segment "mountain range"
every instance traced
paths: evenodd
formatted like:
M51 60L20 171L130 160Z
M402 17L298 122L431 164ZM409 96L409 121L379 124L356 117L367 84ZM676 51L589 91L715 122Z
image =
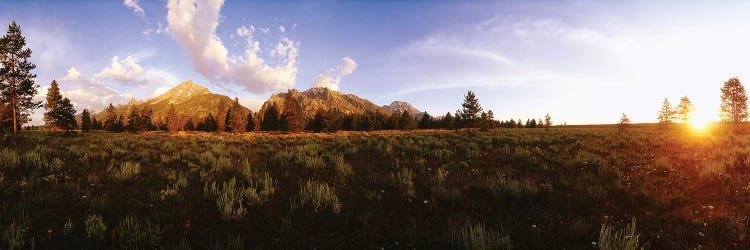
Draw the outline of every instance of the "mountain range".
M216 114L220 103L224 103L226 107L230 107L233 101L230 97L213 93L207 88L194 83L189 80L180 84L163 94L151 99L143 101L132 100L126 104L115 105L116 114L126 116L133 105L138 109L149 108L153 111L153 121L160 121L165 118L170 109L170 104L174 104L176 112L183 120L191 119L195 122L203 119L210 113ZM346 94L326 88L317 87L301 92L295 89L288 92L272 94L257 113L261 115L272 105L276 104L279 111L283 112L283 105L285 97L290 93L301 105L306 116L311 119L319 111L336 109L345 114L361 114L367 112L379 112L387 115L397 111L406 111L414 117L420 117L422 113L417 109L407 102L395 101L388 105L379 106L366 99L350 94ZM98 121L106 120L106 111L104 110L94 115ZM251 111L243 106L246 112Z

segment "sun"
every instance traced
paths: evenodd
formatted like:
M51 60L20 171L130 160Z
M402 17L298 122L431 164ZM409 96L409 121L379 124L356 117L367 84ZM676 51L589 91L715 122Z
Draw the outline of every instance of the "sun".
M702 119L698 119L694 118L689 121L688 122L691 128L692 128L695 130L704 130L709 126L710 122L709 120Z

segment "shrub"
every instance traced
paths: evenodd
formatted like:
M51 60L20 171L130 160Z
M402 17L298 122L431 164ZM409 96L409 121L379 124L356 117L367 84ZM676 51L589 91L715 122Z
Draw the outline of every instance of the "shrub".
M623 231L618 231L611 225L604 223L600 230L599 240L598 245L600 250L635 250L648 249L648 244L640 243L640 235L636 233L636 219L632 218L631 222L626 227Z
M86 237L90 239L103 240L107 229L107 226L100 215L89 215L85 222L85 227Z
M120 165L119 169L115 169L111 170L114 178L120 180L128 180L141 173L141 166L139 162L135 162L127 161L125 162L124 162Z
M249 204L252 205L257 205L264 204L275 192L275 183L271 176L267 173L264 173L262 177L257 181L257 185L254 180L251 180L251 185L244 192Z
M236 180L233 176L229 182L224 182L220 191L219 195L216 200L216 203L220 213L223 220L238 220L242 218L245 214L247 212L243 204L244 190L240 187L236 186Z
M121 249L157 249L162 238L163 231L158 224L154 224L148 219L142 222L134 215L129 215L119 222L115 231L117 235L117 242Z
M16 222L12 222L7 229L3 232L3 239L8 245L8 249L23 249L25 244L26 233L25 226Z
M485 228L484 224L480 223L472 225L467 224L458 231L454 231L451 238L455 247L462 249L480 250L489 249L512 249L510 237L505 233L500 233L493 231L495 230Z
M336 214L340 213L341 205L334 189L325 183L315 182L310 180L305 183L299 191L297 199L292 204L292 210L296 210L297 207L305 207L311 209L313 213L317 214L326 211Z
M18 155L15 151L8 149L4 149L0 150L0 170L5 169L12 169L18 167L20 163Z
M414 199L416 194L414 184L413 178L413 174L411 170L407 168L402 168L395 174L391 173L391 178L395 183L398 187L404 191L408 197Z
M334 169L337 175L342 178L347 177L353 174L352 166L344 160L343 155L341 154L333 154L328 157L328 158Z
M69 218L64 225L63 230L63 234L66 236L73 232L74 228L74 224L73 223Z

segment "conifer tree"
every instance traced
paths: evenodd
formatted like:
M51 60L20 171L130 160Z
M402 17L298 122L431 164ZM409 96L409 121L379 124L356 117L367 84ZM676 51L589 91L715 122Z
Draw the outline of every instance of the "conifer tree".
M217 114L216 118L217 126L217 132L221 133L225 132L227 127L226 120L228 109L227 105L223 102L219 102Z
M745 89L737 77L735 77L726 81L721 89L722 94L721 99L720 114L722 121L734 123L742 122L747 120L749 114L747 104L748 97Z
M255 131L255 123L254 116L252 111L249 111L248 116L247 114L246 131L249 132Z
M228 122L227 123L227 130L234 133L240 133L245 132L247 125L247 119L243 109L239 102L238 98L236 97L228 113L227 118Z
M141 111L139 116L141 125L142 127L142 131L146 131L155 130L156 128L153 123L152 118L153 112L151 108L149 107L144 107Z
M108 107L106 109L106 118L103 125L104 129L110 131L115 131L114 126L118 119L118 117L116 113L116 109L111 102Z
M55 119L57 124L60 129L68 130L72 130L77 128L77 122L75 116L76 111L68 98L67 97L62 99L60 103L59 107L56 108L55 115Z
M549 129L552 125L552 119L550 115L550 114L547 113L544 118L544 125L547 130L549 130Z
M84 132L89 132L91 129L92 131L93 126L90 113L87 108L82 111L81 118L81 130Z
M5 35L0 38L0 73L0 102L9 113L7 119L4 114L2 123L6 120L12 120L12 130L14 135L18 134L18 129L23 124L29 121L31 111L42 106L40 101L33 100L39 86L35 84L34 80L37 76L31 71L37 66L28 61L33 51L26 47L26 42L19 25L18 26L14 20L9 26Z
M447 112L445 116L443 118L441 122L442 124L442 128L447 129L453 129L454 127L454 121L453 117L450 112Z
M425 111L422 115L422 116L419 123L419 128L422 129L428 129L433 128L433 118Z
M142 120L140 116L140 112L139 111L135 105L132 105L129 110L128 117L128 123L126 127L128 132L135 133L139 132L143 130Z
M43 106L46 111L43 118L45 125L48 129L53 130L60 129L58 118L55 115L55 113L59 113L59 108L62 101L63 97L60 92L58 84L54 79L47 90L46 101Z
M618 124L618 128L619 132L623 132L625 131L627 126L630 124L630 120L625 113L622 113L622 115Z
M167 120L167 129L170 134L176 132L179 128L179 123L177 114L173 104L171 104L166 118Z
M684 96L680 98L680 103L678 104L677 111L679 118L683 123L687 123L688 122L693 118L695 111L695 107L687 96Z
M183 130L187 131L191 131L195 130L195 126L193 122L192 118L189 118L184 127Z
M280 129L280 123L279 112L277 107L276 104L272 104L271 106L267 108L263 115L263 118L261 122L261 130L264 131L275 131Z
M283 116L285 122L284 127L286 131L293 132L298 132L302 131L305 127L306 119L301 105L298 100L294 96L297 91L289 90L286 95L284 99Z
M482 113L482 108L476 96L472 91L468 91L462 104L462 109L460 113L461 115L461 119L466 127L471 128L477 126L477 118L479 118L480 111Z
M664 98L663 104L662 107L659 112L658 116L658 120L660 124L669 124L673 122L675 117L676 112L672 107L668 99Z

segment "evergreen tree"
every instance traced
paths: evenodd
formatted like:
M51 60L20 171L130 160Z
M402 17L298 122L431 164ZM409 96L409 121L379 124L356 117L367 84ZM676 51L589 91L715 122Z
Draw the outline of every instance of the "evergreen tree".
M111 131L116 132L123 132L125 127L124 126L124 118L122 115L118 115L111 127Z
M676 112L672 107L668 99L666 98L665 98L661 109L659 112L658 116L658 120L660 124L668 124L672 123L675 117Z
M37 76L31 71L37 66L27 60L31 57L32 52L29 48L25 48L26 42L19 25L14 21L10 24L5 36L0 38L0 75L0 102L9 114L7 118L3 115L3 120L12 120L12 130L14 135L16 135L21 125L29 121L31 111L42 106L40 101L33 100L39 86L35 84L34 80Z
M261 124L261 128L259 128L263 131L273 131L280 130L281 128L280 123L279 112L277 107L276 104L272 104L266 110L263 115L263 118Z
M417 127L417 123L415 119L405 110L403 110L399 116L398 121L398 126L400 130L412 130L416 128Z
M59 105L56 109L55 114L55 118L57 125L60 129L68 130L72 130L77 128L77 122L75 116L76 111L68 98L63 98Z
M289 90L284 99L284 106L283 108L284 112L283 117L285 122L284 126L286 131L293 132L298 132L302 131L305 127L306 120L304 112L301 105L298 100L293 96L297 91Z
M547 130L549 130L549 129L552 125L552 119L550 115L551 114L546 114L544 118L544 125Z
M695 107L687 96L684 96L680 98L680 103L678 104L677 111L678 116L679 114L679 119L684 123L688 122L693 118L695 110Z
M247 116L246 129L246 131L251 132L255 131L255 123L254 116L252 111L250 111Z
M189 118L184 127L184 130L187 131L191 131L195 130L195 126L193 122L192 118Z
M209 113L208 115L203 122L205 127L203 131L208 132L216 132L217 130L217 123L215 118L212 113Z
M453 129L455 124L454 123L454 119L450 112L447 112L445 116L443 118L441 122L442 124L442 128L447 129Z
M173 104L171 104L166 119L167 119L166 124L167 122L167 129L170 134L175 132L179 129L180 125L178 120L179 120L175 109Z
M463 104L462 102L461 119L464 123L464 127L472 128L477 126L477 118L479 118L480 111L482 113L482 108L476 96L472 91L468 91L467 95L466 95Z
M228 113L227 118L228 122L227 123L227 130L234 133L241 133L246 131L247 123L247 118L242 107L239 102L238 98L236 97Z
M217 126L217 132L222 133L226 131L227 124L226 121L227 116L228 112L228 108L225 102L219 102L217 114L216 118Z
M421 129L428 129L433 128L433 118L425 111L422 116L420 120L419 125L418 127Z
M741 83L738 78L734 77L726 81L721 89L722 94L721 99L720 114L722 121L735 123L744 122L749 116L747 104L748 97L744 87Z
M135 105L132 105L129 110L128 117L128 123L126 127L128 132L135 133L145 130L140 116L140 112L139 111Z
M87 108L82 111L81 118L81 130L84 132L89 132L92 128L93 127L91 118L90 113Z
M143 131L147 131L156 130L156 126L154 126L152 119L153 112L150 107L144 107L141 111L139 116Z
M108 107L105 110L107 115L103 125L104 129L110 131L115 131L114 128L116 121L117 123L118 117L116 113L116 109L111 102Z
M59 108L62 101L63 97L60 92L58 84L54 79L48 88L46 98L46 102L43 106L46 111L43 118L45 125L48 129L53 130L60 129L58 118L55 115L55 113L59 113Z

